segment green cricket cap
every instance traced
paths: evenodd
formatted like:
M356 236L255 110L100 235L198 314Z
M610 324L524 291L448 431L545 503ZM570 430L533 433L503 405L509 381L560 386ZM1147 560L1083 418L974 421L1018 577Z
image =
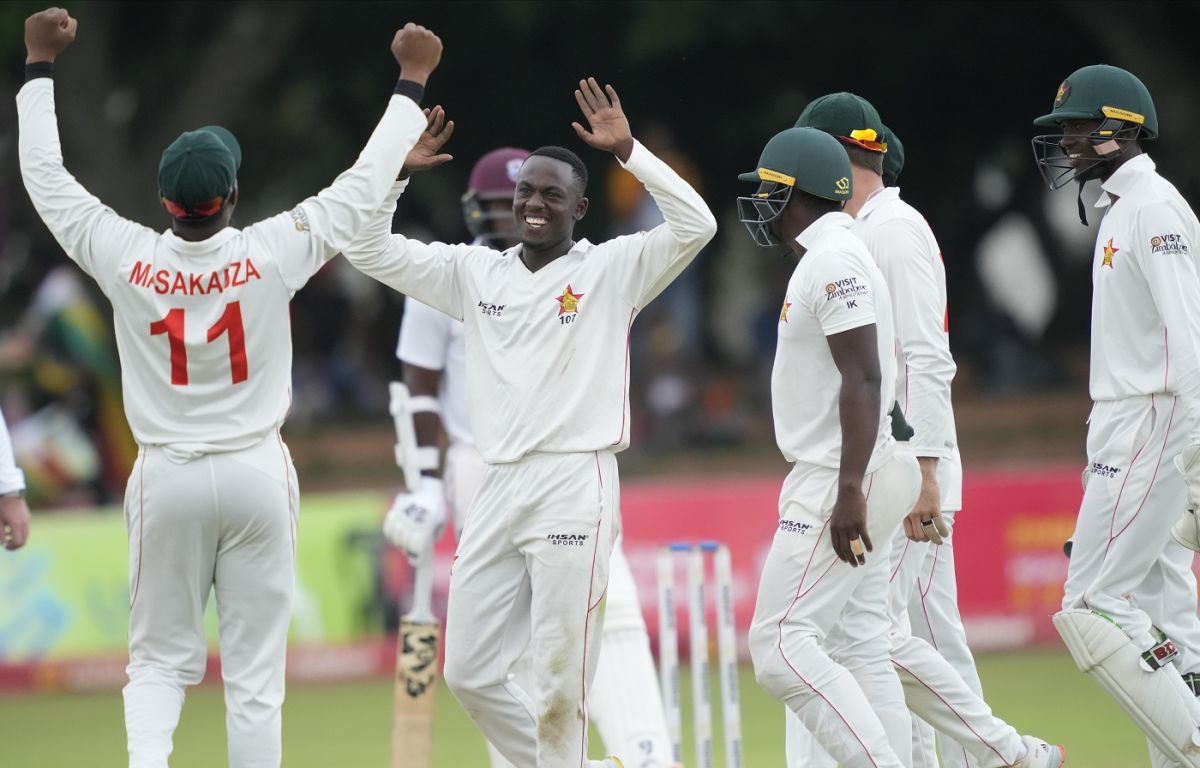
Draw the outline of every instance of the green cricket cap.
M905 160L904 147L898 135L885 125L883 131L883 140L887 147L887 151L883 159L883 171L882 176L885 186L895 186L904 165Z
M241 160L241 148L233 134L223 127L214 125L183 133L163 151L159 164L158 177L159 194L169 213L176 218L204 218L218 212L235 184Z
M793 127L774 135L764 147L756 170L738 175L741 181L768 181L796 188L815 196L834 201L848 201L852 195L852 176L849 158L841 144L831 135L815 128Z
M1141 125L1146 138L1155 139L1158 135L1158 123L1156 111L1149 91L1139 78L1124 69L1109 65L1100 64L1087 66L1077 70L1062 81L1056 93L1051 112L1035 119L1033 124L1041 126L1054 126L1063 120L1076 119L1097 119L1114 118Z
M875 152L887 152L882 136L884 127L876 108L865 99L849 92L838 92L825 95L811 101L800 114L795 126L819 129L836 137L841 141Z

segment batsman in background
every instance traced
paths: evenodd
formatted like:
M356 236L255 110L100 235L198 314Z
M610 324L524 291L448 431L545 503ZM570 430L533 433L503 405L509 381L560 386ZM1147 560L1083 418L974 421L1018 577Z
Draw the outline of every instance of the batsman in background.
M425 244L389 233L395 202L407 182L402 180L345 256L364 273L464 323L468 406L473 436L488 467L462 531L452 572L446 632L445 682L487 738L512 763L523 768L572 768L618 764L587 761L587 697L599 650L600 606L607 587L610 555L619 530L619 483L615 454L629 444L628 335L637 313L685 268L715 233L716 223L700 195L634 138L614 88L583 80L574 95L591 129L574 122L575 133L591 147L609 152L645 184L664 214L665 223L651 230L597 244L574 240L574 226L587 212L587 168L576 154L562 147L539 148L520 166L512 208L520 245L500 253L486 246ZM532 689L511 677L522 658L532 659Z
M467 373L463 323L418 301L406 300L396 356L403 362L408 405L400 409L411 414L417 452L438 448L444 435L448 446L440 471L435 454L423 453L419 492L398 494L385 521L384 531L389 541L407 553L415 568L421 567L434 541L440 537L448 508L457 541L460 537L471 505L488 467L474 444L467 413ZM633 575L618 538L612 552L598 667L587 702L607 751L623 756L630 768L666 768L670 763L670 750L657 676ZM506 251L519 245L513 213L513 200L520 168L531 153L524 149L500 148L483 155L472 169L462 203L464 219L476 245ZM521 659L514 676L522 686L531 689L531 658ZM489 743L492 768L511 768L511 764Z
M1195 655L1194 634L1196 598L1190 555L1180 559L1170 543L1172 528L1179 543L1200 551L1194 512L1200 504L1200 262L1200 224L1185 199L1158 171L1142 144L1159 136L1156 109L1147 87L1129 71L1106 65L1089 65L1074 72L1059 84L1050 113L1033 120L1037 126L1059 127L1060 133L1033 138L1037 166L1053 190L1078 182L1080 219L1087 221L1081 189L1089 179L1102 182L1097 207L1104 211L1094 251L1089 387L1094 406L1089 419L1084 494L1075 529L1062 609L1053 619L1080 670L1092 675L1148 735L1153 766L1200 766L1200 704L1195 697L1200 661ZM1164 585L1160 600L1138 601L1146 583Z
M227 716L228 764L232 768L277 768L281 762L280 738L286 645L294 585L298 481L279 431L290 401L291 349L288 304L294 292L351 240L384 197L427 121L418 105L426 80L439 64L443 45L433 33L411 23L396 33L390 49L402 68L395 95L355 164L326 189L290 210L240 230L229 226L239 195L240 147L230 132L215 125L184 133L163 151L157 188L171 225L163 234L120 217L84 189L63 167L54 103L53 61L75 38L76 20L54 7L26 20L27 81L18 94L20 164L24 183L36 210L70 258L95 279L112 304L122 370L126 415L140 448L124 502L129 535L130 659L124 696L129 768L166 768L187 687L203 679L207 654L202 616L211 591L215 591Z

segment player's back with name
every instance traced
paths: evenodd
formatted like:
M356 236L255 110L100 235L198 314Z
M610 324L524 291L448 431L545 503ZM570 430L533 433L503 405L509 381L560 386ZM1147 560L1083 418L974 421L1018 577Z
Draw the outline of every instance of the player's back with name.
M114 273L98 280L113 303L127 412L136 438L143 444L200 444L216 449L232 449L256 442L281 424L290 403L291 336L288 306L292 293L278 267L269 233L272 228L292 225L273 219L243 230L227 228L202 241L188 242L169 232L158 234L142 229L141 242L114 265Z

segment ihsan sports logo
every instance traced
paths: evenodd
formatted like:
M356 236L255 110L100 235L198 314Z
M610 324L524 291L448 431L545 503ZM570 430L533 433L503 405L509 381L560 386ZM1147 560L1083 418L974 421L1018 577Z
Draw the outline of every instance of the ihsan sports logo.
M1089 469L1092 474L1110 479L1115 478L1121 472L1121 468L1097 462L1093 462Z
M800 523L792 520L784 519L779 520L779 531L783 533L793 533L803 535L813 528L812 524L804 523Z
M548 534L546 538L549 543L555 546L574 547L583 547L590 536L586 534Z
M1190 253L1188 245L1181 235L1177 234L1163 234L1152 237L1150 242L1151 246L1151 253L1186 254Z

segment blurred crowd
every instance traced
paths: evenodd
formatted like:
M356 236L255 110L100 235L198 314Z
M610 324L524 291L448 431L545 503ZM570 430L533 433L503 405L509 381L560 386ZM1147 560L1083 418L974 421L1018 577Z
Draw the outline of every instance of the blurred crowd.
M24 200L0 200L0 405L8 418L18 459L28 476L30 500L38 508L118 503L136 453L121 407L120 376L107 301L43 234L5 226L7 208ZM634 450L645 454L728 449L769 438L771 426L767 392L780 294L792 267L781 253L761 251L746 238L731 206L710 198L722 226L718 240L637 319L630 343ZM1091 230L1078 225L1054 228L1047 222L1071 220L1045 206L1075 204L1069 195L1049 196L1032 189L1032 206L1017 186L1033 165L1022 156L1010 158L1031 167L1005 166L1003 157L982 159L976 172L975 209L987 215L974 254L953 253L951 275L973 274L980 300L952 309L952 337L971 391L996 395L1033 392L1072 381L1062 359L1046 353L1045 341L1053 319L1060 316L1060 280L1086 276ZM337 258L295 297L292 308L295 355L291 428L302 433L374 422L386 431L386 382L400 375L393 351L403 301ZM594 238L650 229L662 220L649 195L632 176L611 161L592 183ZM640 138L703 193L706 183L697 160L681 149L666 122L648 122ZM466 239L466 231L437 232L420 215L427 201L399 211L395 227L416 238ZM963 296L962 286L951 286L951 296ZM970 271L962 269L964 257L974 262Z
M1029 27L1026 9L1004 6L980 26L971 5L907 3L884 23L856 28L862 50L889 50L892 66L880 67L875 57L845 57L841 35L819 35L805 43L812 61L840 61L837 67L783 68L752 78L761 49L793 45L796 29L841 29L848 18L844 4L751 2L732 15L724 3L655 3L571 3L575 22L590 35L561 35L559 20L536 3L472 3L467 25L460 4L421 2L402 4L267 3L247 0L214 17L203 4L168 4L152 24L139 4L98 2L79 6L80 23L95 29L55 80L67 167L119 213L157 228L166 225L150 185L161 150L182 128L216 122L230 127L248 149L242 176L241 224L276 213L326 184L353 159L389 87L389 70L363 51L363 31L380 28L380 19L411 15L447 32L448 53L433 90L457 121L452 165L424 176L403 202L395 226L411 237L458 242L469 237L457 203L473 160L498 145L573 144L571 83L593 67L619 89L636 135L701 190L719 220L720 233L692 267L642 314L631 336L633 452L653 456L772 443L767 391L779 302L791 267L782 254L755 248L735 218L736 175L752 164L764 138L792 122L813 95L847 88L870 98L907 146L907 165L899 182L905 197L926 214L942 248L947 272L951 342L959 364L955 397L1017 398L1065 386L1085 397L1090 257L1096 227L1074 224L1074 195L1047 193L1029 153L1030 116L1046 111L1061 73L1084 59L1126 64L1159 95L1164 137L1149 150L1186 196L1200 191L1200 167L1185 142L1197 105L1177 71L1187 71L1195 54L1185 46L1145 53L1171 22L1170 3L1104 6L1047 3L1042 24ZM120 409L120 381L107 302L65 257L33 214L16 171L13 109L9 99L0 119L0 399L37 508L119 501L135 451ZM375 424L386 431L386 382L400 375L394 353L402 300L337 259L298 293L292 306L295 353L291 440L341 425ZM652 226L660 219L647 194L611 160L583 152L592 172L591 208L578 233L594 241ZM18 61L20 22L29 9L12 2L0 7L0 52ZM1039 55L1038 66L1015 71L1005 58L976 53L1018 38ZM498 72L530 72L530 88L481 87L481 61ZM1136 15L1145 26L1122 25L1129 38L1114 47L1106 31ZM0 91L15 94L19 67L0 68ZM926 56L926 40L957 40L944 58ZM723 91L714 110L713 83L727 81L735 61L739 88ZM1080 29L1077 49L1053 44L1059 28Z

